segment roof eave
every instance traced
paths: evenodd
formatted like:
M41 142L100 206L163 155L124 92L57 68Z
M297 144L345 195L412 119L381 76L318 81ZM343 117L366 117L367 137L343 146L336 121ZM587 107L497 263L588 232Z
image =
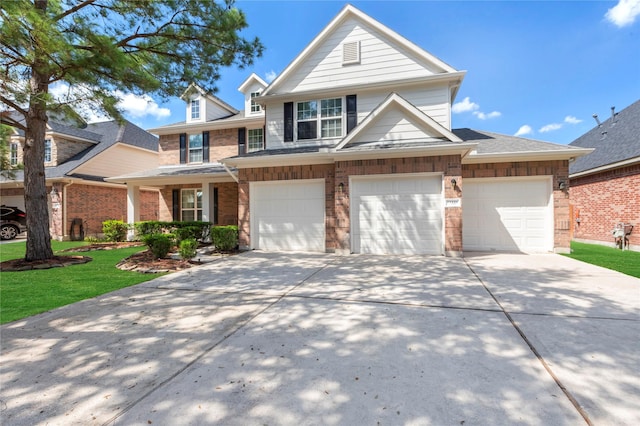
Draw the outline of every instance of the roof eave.
M471 164L505 162L539 161L558 160L569 160L583 156L592 152L592 149L561 149L563 150L543 151L509 152L481 154L471 152L468 156L463 158L462 164Z
M213 129L219 129L244 127L253 124L264 124L265 116L261 115L262 116L246 117L240 119L230 120L223 119L220 121L213 121L197 123L180 123L182 124L164 126L157 128L148 129L147 132L160 136L174 134L178 132L183 132Z
M637 164L640 164L640 157L636 157L625 160L597 167L586 170L580 172L572 173L568 176L571 178L575 178L588 175L599 173L605 171Z

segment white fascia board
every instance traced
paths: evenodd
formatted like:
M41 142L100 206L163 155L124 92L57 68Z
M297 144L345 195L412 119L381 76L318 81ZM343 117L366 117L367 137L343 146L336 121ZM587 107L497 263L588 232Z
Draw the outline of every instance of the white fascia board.
M558 160L568 160L582 156L592 152L592 149L561 149L552 151L536 151L514 152L508 152L484 154L478 154L473 152L463 158L462 163L467 164L492 163L509 162L537 161Z
M170 176L157 176L153 177L147 176L125 176L108 178L104 179L109 182L124 184L131 183L137 186L162 187L168 185L199 183L214 183L235 182L234 178L226 172L214 175L205 173L201 174L178 175Z
M261 167L278 166L301 165L326 164L334 164L333 154L328 151L321 151L321 152L269 155L257 157L238 157L225 159L221 162L226 165L235 167L239 169L246 168Z
M235 119L224 119L214 121L194 123L183 123L155 128L146 130L148 132L159 136L162 135L169 135L179 133L184 133L192 131L231 129L253 125L264 125L265 119L264 115L259 116L254 116Z
M253 72L238 88L238 91L245 93L246 90L254 81L266 88L269 85L263 79Z
M333 159L336 161L368 159L393 158L414 157L424 157L442 155L455 155L459 154L463 157L469 152L477 147L477 143L458 143L454 145L450 144L425 147L407 148L390 148L352 151L337 151L333 153Z
M580 172L571 174L568 176L571 178L575 178L579 177L593 174L601 172L618 168L632 165L640 163L640 157L635 157L629 159L614 163L598 167Z
M417 77L409 79L371 83L354 84L339 86L332 86L321 89L297 92L291 92L280 94L266 94L266 90L259 96L253 99L257 102L264 105L279 101L286 101L307 100L311 98L341 96L352 93L363 93L369 91L385 91L396 92L403 88L420 87L424 87L446 83L454 85L460 85L467 71L458 71L453 73L440 74L436 74L426 77Z

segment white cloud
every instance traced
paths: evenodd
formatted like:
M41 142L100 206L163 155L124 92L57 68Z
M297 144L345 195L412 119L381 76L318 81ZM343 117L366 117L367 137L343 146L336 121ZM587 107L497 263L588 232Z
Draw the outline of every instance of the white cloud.
M139 96L131 93L126 94L119 91L116 95L121 99L117 106L126 112L124 113L136 118L140 118L150 116L159 119L165 118L171 116L171 111L167 108L161 108L149 95L143 95Z
M553 123L544 126L538 130L542 133L544 133L548 132L558 130L561 128L562 128L562 124L557 123Z
M514 136L521 136L526 135L533 134L533 129L528 125L524 125L519 128L519 129L515 134Z
M479 109L479 105L473 102L471 102L469 97L466 97L460 102L455 103L452 107L452 112L455 113L460 113L478 110Z
M618 4L608 10L605 16L608 21L619 27L623 27L634 23L636 19L640 14L640 0L619 0Z
M109 120L109 116L103 113L98 105L89 101L91 91L89 87L79 85L71 87L65 83L62 83L51 86L49 93L59 102L67 103L90 123L95 122ZM125 114L133 118L141 118L149 116L159 119L168 117L172 114L168 108L161 108L149 95L143 95L139 96L134 94L117 91L113 94L120 99L118 106Z
M274 70L270 70L272 71L267 72L265 76L267 83L271 83L277 76L277 74Z
M500 117L501 113L497 111L494 111L487 114L487 113L482 112L478 111L474 111L473 114L478 118L481 120L485 120Z
M564 120L565 123L573 124L577 124L582 122L583 120L577 118L569 115L570 116L566 116Z

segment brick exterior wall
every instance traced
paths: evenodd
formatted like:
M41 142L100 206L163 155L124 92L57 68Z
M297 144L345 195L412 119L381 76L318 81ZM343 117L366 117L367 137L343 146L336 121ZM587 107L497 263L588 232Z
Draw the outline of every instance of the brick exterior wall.
M51 139L51 162L45 162L45 167L52 167L61 164L80 152L94 145L88 142L72 141L61 138L57 138L46 136L46 139ZM19 137L11 137L11 143L17 143L18 145L17 160L19 164L23 164L23 147Z
M215 130L209 131L210 149L210 155L209 162L217 162L225 158L237 155L238 151L238 128L233 129ZM180 134L173 134L171 135L161 135L159 139L159 165L180 165L180 144L179 140Z
M568 160L557 160L553 161L539 161L473 164L466 164L462 166L462 178L524 177L529 176L552 176L554 211L554 250L558 252L568 252L570 248L571 235L570 231L569 198L568 193L558 189L561 181L568 186L569 182L568 175Z
M350 244L349 176L382 174L438 172L444 173L445 182L450 182L451 178L461 179L461 162L459 156L436 156L415 158L342 161L326 165L287 166L244 169L239 170L239 235L241 247L250 247L250 234L249 187L251 182L321 178L325 180L325 215L326 237L325 244L327 251L350 252ZM445 213L445 252L460 252L462 248L462 215L461 208L446 208ZM461 197L459 193L447 183L445 191L445 198ZM340 183L344 185L341 193Z
M640 164L629 166L595 174L571 179L570 197L573 213L574 238L582 241L602 243L613 246L614 240L611 232L617 224L621 222L634 224L634 229L629 239L632 250L640 251Z
M569 197L567 193L558 189L560 180L568 184L568 161L541 161L463 165L459 156L436 156L430 157L342 161L327 165L290 166L243 169L239 170L238 203L238 214L240 247L250 247L251 238L249 200L250 182L325 178L326 238L326 251L349 252L350 245L349 176L412 173L443 173L446 199L461 198L464 190L464 178L487 178L521 176L553 176L554 224L554 248L558 251L568 251L570 242ZM445 235L444 245L446 254L456 254L462 252L462 207L449 207L444 209ZM452 178L458 182L455 189L451 183ZM341 192L339 184L343 184Z
M238 225L238 185L234 182L228 183L215 183L213 187L218 189L218 222L216 225ZM173 197L172 193L174 189L201 189L202 186L191 184L186 184L182 185L165 186L160 190L159 215L159 220L164 221L170 221L174 220L173 215Z

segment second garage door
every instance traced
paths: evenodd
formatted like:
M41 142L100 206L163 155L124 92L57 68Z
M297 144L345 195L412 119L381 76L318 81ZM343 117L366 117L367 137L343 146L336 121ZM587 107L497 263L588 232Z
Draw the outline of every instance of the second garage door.
M463 186L463 248L467 251L502 251L547 252L553 250L553 209L551 193L551 179L547 177L524 179L465 179Z
M310 251L325 252L325 205L324 180L283 181L251 183L250 190L251 206L251 246L255 249L278 251Z
M352 252L357 253L386 254L434 254L439 255L443 253L443 208L442 179L441 175L414 175L408 176L384 175L372 177L352 177L350 184L351 230Z

